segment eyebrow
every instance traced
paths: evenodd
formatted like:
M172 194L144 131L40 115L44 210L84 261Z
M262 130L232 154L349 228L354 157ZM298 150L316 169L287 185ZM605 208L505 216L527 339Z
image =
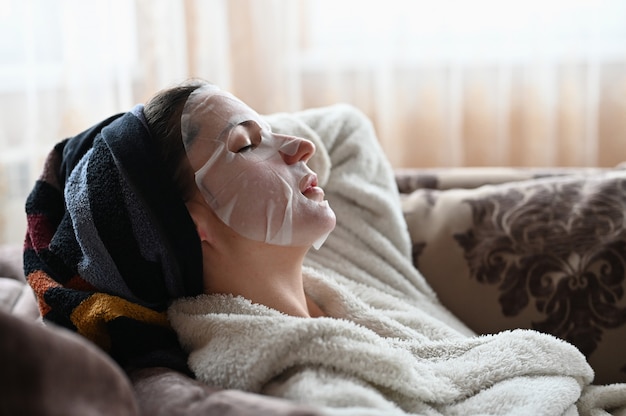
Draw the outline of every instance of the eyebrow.
M253 123L259 127L262 131L267 130L271 133L271 126L265 120L261 119L257 120L251 119L247 119L240 122L235 124L236 123L227 122L227 124L217 136L216 140L220 140L227 132L238 126L247 127ZM228 141L226 139L226 144Z

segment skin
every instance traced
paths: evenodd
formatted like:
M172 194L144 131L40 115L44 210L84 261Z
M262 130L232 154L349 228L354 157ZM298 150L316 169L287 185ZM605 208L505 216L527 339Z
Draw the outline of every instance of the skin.
M294 212L294 224L307 223L307 235L311 234L310 242L299 245L275 245L246 238L236 232L220 220L208 204L199 189L186 204L190 214L196 226L202 244L204 292L212 294L228 294L245 297L255 303L262 304L292 316L313 317L324 315L319 307L306 296L303 287L302 267L305 256L314 241L334 228L336 216L327 205L321 203L324 199L324 191L309 176L302 179L294 190L302 202ZM297 150L286 154L279 151L286 172L300 164L307 162L316 151L313 143L305 139L289 136L282 136L297 141ZM234 128L230 136L229 150L238 151L243 147L258 140L259 126L255 123L242 123ZM209 124L216 122L209 113L203 121ZM203 161L191 161L192 167L197 170Z

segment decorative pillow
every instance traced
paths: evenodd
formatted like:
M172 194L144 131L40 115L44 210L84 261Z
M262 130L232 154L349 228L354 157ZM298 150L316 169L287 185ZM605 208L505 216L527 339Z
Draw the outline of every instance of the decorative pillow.
M596 383L626 382L626 214L626 172L616 170L611 172L538 178L478 187L473 189L417 189L403 195L403 207L413 244L414 263L437 293L442 303L477 333L491 333L513 328L530 328L555 335L574 344L585 354L596 373ZM437 179L433 178L431 187L436 188Z

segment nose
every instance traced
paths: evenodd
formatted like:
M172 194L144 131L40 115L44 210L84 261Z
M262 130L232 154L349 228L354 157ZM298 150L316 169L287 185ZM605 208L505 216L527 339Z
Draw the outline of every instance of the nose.
M316 150L314 143L308 140L303 138L293 137L288 138L293 141L290 145L291 150L287 152L279 151L284 161L289 165L294 164L301 161L306 163L313 155ZM294 153L292 146L296 149Z

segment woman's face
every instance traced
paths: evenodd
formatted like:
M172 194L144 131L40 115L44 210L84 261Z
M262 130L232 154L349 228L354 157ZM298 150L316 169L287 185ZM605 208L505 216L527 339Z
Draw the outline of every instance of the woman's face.
M268 124L255 112L242 102L230 94L211 86L194 92L187 102L183 116L183 137L188 157L195 172L196 182L206 202L223 222L239 234L250 239L278 245L319 247L335 226L335 216L324 197L324 191L317 186L317 176L308 167L306 163L315 152L314 144L305 139L272 133Z

